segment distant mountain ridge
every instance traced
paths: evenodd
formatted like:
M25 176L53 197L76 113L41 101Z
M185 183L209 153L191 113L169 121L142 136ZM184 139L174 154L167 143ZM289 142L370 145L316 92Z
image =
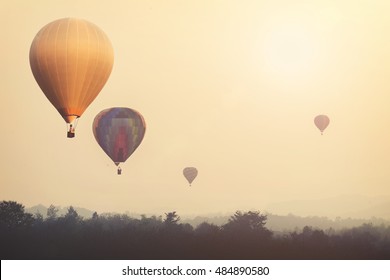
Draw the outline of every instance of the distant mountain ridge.
M339 217L344 219L348 218L361 219L369 219L373 217L390 220L390 196L379 196L371 197L356 195L343 195L339 196L313 200L292 200L269 204L266 208L268 212L280 215L287 215L291 213L300 216L323 216L335 219L335 218Z

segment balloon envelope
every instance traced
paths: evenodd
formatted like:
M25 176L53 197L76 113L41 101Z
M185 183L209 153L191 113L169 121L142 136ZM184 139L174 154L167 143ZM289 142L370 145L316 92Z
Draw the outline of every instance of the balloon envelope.
M78 116L79 118L100 92L108 79L113 66L113 49L108 38L100 28L89 22L81 19L69 18L64 18L52 22L43 27L37 34L31 44L29 58L32 72L38 84L43 92L67 123L73 122Z
M183 169L183 174L185 178L186 178L190 185L197 176L198 172L196 168L194 167L187 167Z
M319 115L315 117L314 122L317 127L321 132L321 135L325 129L326 129L330 122L328 116L324 115Z
M146 127L144 119L140 113L132 109L120 107L118 108L111 108L101 111L95 118L93 122L93 132L96 140L103 150L111 159L117 165L122 162L125 162L141 143L144 137Z

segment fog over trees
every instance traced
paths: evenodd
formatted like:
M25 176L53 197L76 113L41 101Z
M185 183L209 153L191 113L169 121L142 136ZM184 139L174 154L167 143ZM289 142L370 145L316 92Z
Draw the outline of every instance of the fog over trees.
M59 209L52 205L48 208L45 215L27 213L24 206L14 201L1 201L0 206L0 259L390 259L390 225L385 223L379 224L366 223L348 228L338 229L332 227L321 229L308 224L289 231L274 231L268 227L268 214L257 211L236 211L222 224L197 220L198 225L194 226L183 220L176 211L168 212L160 216L151 216L141 215L138 219L125 214L99 214L95 212L88 218L81 217L75 207L70 206L65 214L59 215Z

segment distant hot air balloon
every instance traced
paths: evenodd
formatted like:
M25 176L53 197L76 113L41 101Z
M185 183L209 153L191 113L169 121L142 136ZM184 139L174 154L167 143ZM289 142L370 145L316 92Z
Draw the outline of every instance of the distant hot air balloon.
M113 49L108 38L100 28L89 22L81 19L69 18L64 18L52 22L43 27L36 35L31 45L29 57L31 69L36 80L41 89L52 104L64 119L68 126L68 137L74 137L74 131L78 119L97 96L102 89L109 77L113 66Z
M106 153L118 167L118 175L121 175L121 169L119 165L121 162L125 162L141 143L144 137L146 126L143 116L135 110L128 108L119 107L117 108L111 108L101 111L95 118L93 122L93 132L97 142Z
M324 115L319 115L315 117L314 122L317 127L321 132L321 136L322 135L324 130L326 129L329 124L330 120L329 120L328 116Z
M183 174L185 178L186 178L190 185L191 187L191 184L193 181L197 176L198 172L196 168L194 167L187 167L183 169Z

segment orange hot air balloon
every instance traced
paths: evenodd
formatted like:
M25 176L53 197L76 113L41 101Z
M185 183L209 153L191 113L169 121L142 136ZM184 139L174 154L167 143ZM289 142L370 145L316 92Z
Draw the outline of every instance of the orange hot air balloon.
M191 184L196 177L197 177L198 173L197 169L194 167L187 167L183 169L183 174L185 178L186 178L190 185L191 187Z
M322 135L324 130L326 129L330 122L328 116L324 115L319 115L315 117L314 122L317 128L321 131L321 135Z
M74 137L74 131L78 119L97 96L102 89L109 77L112 70L114 57L112 46L108 38L102 30L92 23L81 19L69 18L64 18L52 22L43 27L36 35L31 45L29 57L32 72L39 86L49 100L61 115L68 125L68 137Z

